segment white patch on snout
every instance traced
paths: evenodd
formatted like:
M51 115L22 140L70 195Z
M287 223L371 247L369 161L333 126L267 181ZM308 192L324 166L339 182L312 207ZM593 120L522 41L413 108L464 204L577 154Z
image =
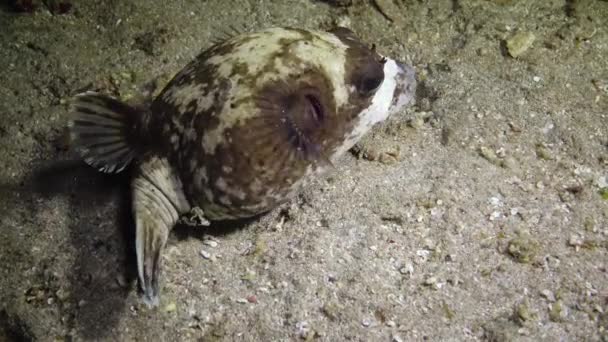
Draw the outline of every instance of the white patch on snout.
M361 139L361 137L371 129L373 125L386 119L391 113L396 111L406 104L402 101L398 101L401 107L395 106L391 107L395 95L399 96L402 94L394 94L399 82L405 81L402 75L404 71L393 59L387 59L384 68L384 80L371 101L371 105L360 113L358 121L354 128L346 138L344 142L331 157L332 162L337 160L342 154L351 148L357 142Z

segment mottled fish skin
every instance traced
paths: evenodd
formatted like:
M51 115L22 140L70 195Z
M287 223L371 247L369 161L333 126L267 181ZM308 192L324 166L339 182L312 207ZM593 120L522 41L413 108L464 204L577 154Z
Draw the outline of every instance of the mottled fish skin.
M235 37L208 49L176 75L152 103L149 120L149 137L155 152L168 158L184 185L184 192L191 205L201 207L209 220L217 220L249 217L270 210L297 192L312 175L318 174L354 144L373 124L386 118L397 87L399 67L394 61L385 59L360 42L351 32L345 29L327 32L285 28L272 28Z

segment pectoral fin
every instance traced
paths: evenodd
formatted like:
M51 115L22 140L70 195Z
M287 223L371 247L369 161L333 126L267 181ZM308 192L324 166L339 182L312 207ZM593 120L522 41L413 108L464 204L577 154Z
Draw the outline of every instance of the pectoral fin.
M144 301L148 306L159 306L159 280L161 272L161 257L170 232L181 214L189 211L190 207L184 196L181 183L177 177L175 177L171 167L166 160L156 157L147 157L139 166L138 172L132 184L133 196L133 208L136 225L136 248L139 279Z

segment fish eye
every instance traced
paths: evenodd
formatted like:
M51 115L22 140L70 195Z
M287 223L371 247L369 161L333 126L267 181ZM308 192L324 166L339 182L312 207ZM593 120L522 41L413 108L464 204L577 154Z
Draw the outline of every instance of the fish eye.
M383 82L384 78L383 64L376 62L370 63L367 67L363 69L357 85L356 86L358 91L361 95L368 96L375 92Z
M383 77L364 77L361 82L360 86L359 87L359 91L364 94L369 94L373 92L379 87L383 80Z

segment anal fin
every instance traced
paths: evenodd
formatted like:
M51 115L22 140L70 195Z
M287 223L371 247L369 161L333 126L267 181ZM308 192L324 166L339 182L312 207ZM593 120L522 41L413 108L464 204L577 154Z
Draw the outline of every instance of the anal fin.
M159 306L159 279L161 272L161 257L168 238L169 233L182 214L190 210L190 206L186 200L179 179L175 176L171 167L166 159L149 156L139 166L138 173L132 182L133 200L132 204L136 225L136 247L138 271L140 285L143 292L143 300L149 306Z

